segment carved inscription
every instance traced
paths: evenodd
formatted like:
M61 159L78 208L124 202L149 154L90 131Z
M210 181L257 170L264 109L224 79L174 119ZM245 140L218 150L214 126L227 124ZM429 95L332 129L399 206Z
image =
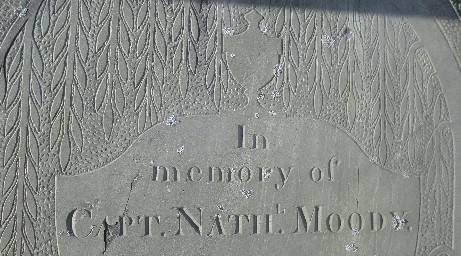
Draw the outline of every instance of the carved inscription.
M225 183L236 182L240 183L269 182L276 182L275 188L279 189L284 187L293 168L291 167L256 167L252 166L232 167L218 167L214 166L210 167L202 167L194 166L190 167L158 166L152 166L152 181L163 182L220 182Z
M237 137L238 135L237 144L237 148L241 148L260 149L265 149L267 148L269 143L265 136L257 134L251 134L247 133L247 132L244 125L237 125Z
M149 216L147 223L166 226L165 234L186 232L201 229L200 233L233 234L237 224L265 234L268 223L273 223L270 234L291 234L295 230L323 229L322 239L335 242L327 249L324 243L309 243L309 249L326 255L367 250L370 255L454 255L455 150L459 145L457 110L450 95L457 91L458 73L441 65L457 66L449 57L440 62L436 49L448 51L457 43L425 38L426 28L439 29L432 19L407 18L400 12L407 8L406 1L388 0L379 2L351 0L303 1L243 3L227 1L154 0L150 1L121 0L10 0L0 3L0 190L0 255L68 255L74 237L88 242L95 232L104 238L104 254L115 248L113 241L120 237L128 237L138 221L136 216ZM337 134L310 134L320 128L303 124L291 131L287 125L294 119L307 120L335 127L354 142L355 148L336 153ZM368 233L375 231L383 241L382 247L371 249L373 241L346 238L348 222L351 215L354 223L369 223ZM284 254L275 248L294 248L303 243L290 238L284 244L276 239L269 241L265 253ZM152 144L162 141L162 146L132 149L147 133ZM429 1L415 1L414 14L426 17L425 7ZM97 197L105 205L98 209L81 206ZM287 214L275 215L267 206L284 205ZM193 117L207 125L189 127L187 117ZM162 205L168 213L139 203L142 199L154 205ZM308 218L318 210L322 225ZM181 213L178 222L169 223L172 214ZM249 243L259 244L250 238L230 245ZM201 136L206 145L186 136ZM62 223L74 219L75 229ZM211 213L211 208L219 208L219 218ZM140 186L144 186L145 195L137 195ZM150 134L161 126L171 128ZM215 118L235 117L232 122ZM101 171L106 171L106 180L99 177ZM233 213L222 213L231 206ZM391 226L398 231L387 234ZM97 178L79 182L92 175ZM215 240L215 247L225 248ZM96 222L88 226L81 221ZM291 215L292 219L276 218Z
M108 166L107 171L111 173L127 173L127 168L136 174L131 177L126 200L114 196L114 203L120 202L124 209L121 213L108 213L96 207L80 206L69 209L63 229L70 234L62 239L84 243L95 241L106 244L108 240L136 242L140 239L148 239L154 243L171 239L234 239L238 237L266 237L275 244L286 238L306 237L306 247L338 235L343 246L350 242L342 239L354 240L357 246L364 246L370 238L381 239L400 238L393 244L396 248L415 241L419 225L418 204L402 203L398 196L406 189L400 185L370 187L370 182L382 180L388 182L402 184L406 183L417 184L417 179L404 179L384 171L364 156L354 143L347 144L347 140L330 136L333 129L308 121L304 123L317 139L324 138L323 143L290 138L291 130L302 126L294 120L283 139L278 138L266 127L274 127L277 119L258 125L253 122L244 125L229 118L221 121L221 125L230 128L214 135L205 134L219 146L215 147L199 138L178 138L185 147L196 146L195 152L186 151L182 154L170 155L166 145L159 147L148 139L140 139L140 145L133 148L133 152L144 152L138 156L124 156L119 161L125 163L125 167ZM253 134L263 134L268 147L251 147L243 142L241 134L251 138ZM200 158L204 149L209 149L219 155L237 155L221 162L217 157ZM304 149L291 151L283 158L277 159L277 154L284 154L285 144ZM204 120L191 124L191 129L197 125L210 125L214 119ZM375 252L371 247L360 250L371 253ZM411 190L404 192L418 196L417 191ZM189 124L192 120L183 120L180 125ZM244 159L249 152L254 154L252 158ZM328 251L322 250L318 255L328 255ZM175 142L168 135L164 141ZM290 161L288 156L301 154ZM368 238L359 241L359 234ZM111 244L107 250L115 250ZM287 128L278 124L283 131ZM381 201L382 196L390 199Z
M99 227L90 223L95 223L92 214L93 209L81 208L74 209L69 215L71 236L80 239L90 239L95 237L104 238L104 231L109 222L119 226L116 235L123 237L127 236L144 237L162 237L191 235L208 236L251 235L272 235L276 234L307 235L312 235L324 233L365 232L412 232L412 227L408 222L409 216L408 212L396 212L392 211L376 212L355 212L344 214L326 212L323 205L311 206L293 206L290 212L278 212L274 210L281 205L276 204L272 213L253 213L211 214L214 210L199 207L192 209L185 207L172 207L171 215L165 216L155 215L106 217L100 220ZM176 223L169 227L164 225L163 220L172 217L176 218ZM293 223L281 223L283 214L291 214ZM405 222L405 229L392 223L396 220L397 216ZM274 226L283 227L274 232ZM287 227L294 227L294 230L286 230ZM164 230L175 231L167 234Z

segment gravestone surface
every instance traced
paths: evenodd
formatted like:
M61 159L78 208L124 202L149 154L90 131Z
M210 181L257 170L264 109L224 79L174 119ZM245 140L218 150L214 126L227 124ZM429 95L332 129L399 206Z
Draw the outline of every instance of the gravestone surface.
M0 3L0 149L0 255L396 255L456 256L461 254L461 179L459 174L461 138L461 23L449 1L421 0L352 1L346 0L307 1L143 0L11 0Z

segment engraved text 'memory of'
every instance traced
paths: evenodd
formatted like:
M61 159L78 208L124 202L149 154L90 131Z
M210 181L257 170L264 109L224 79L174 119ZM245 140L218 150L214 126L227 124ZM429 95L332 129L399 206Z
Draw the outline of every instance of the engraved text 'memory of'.
M336 182L335 178L338 167L341 162L338 157L332 156L321 166L312 166L295 168L294 166L264 166L242 165L238 167L232 166L203 166L199 165L193 166L189 166L153 165L151 168L152 181L157 182L181 182L236 183L264 183L269 182L274 183L277 190L285 187L287 182L295 171L300 173L306 174L301 178L312 182Z

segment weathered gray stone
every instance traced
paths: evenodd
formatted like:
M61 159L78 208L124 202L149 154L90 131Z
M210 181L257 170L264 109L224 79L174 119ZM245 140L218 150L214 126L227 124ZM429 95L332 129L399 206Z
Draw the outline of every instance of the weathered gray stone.
M0 13L9 13L0 19L0 149L0 255L208 255L459 255L461 251L461 196L459 171L461 138L461 86L461 22L448 1L423 0L353 1L228 1L42 0L0 4Z

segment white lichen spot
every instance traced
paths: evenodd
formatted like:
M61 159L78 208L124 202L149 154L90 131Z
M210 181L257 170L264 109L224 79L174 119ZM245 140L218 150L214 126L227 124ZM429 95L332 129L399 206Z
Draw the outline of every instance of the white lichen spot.
M234 53L230 53L229 57L230 56L232 58L234 58L236 55Z
M85 208L91 210L95 209L98 210L99 208L99 199L98 199L93 202L87 201L84 203L83 204ZM86 214L83 210L82 215L83 216L87 215Z
M230 36L234 34L235 32L235 30L231 27L224 27L222 31L224 35L230 35Z
M19 18L25 17L27 13L28 9L28 8L22 6L18 6L20 7L17 7L16 12L16 14L18 17Z
M251 189L244 189L240 190L241 194L247 199L253 196L254 195L254 191Z
M227 211L227 208L226 210L223 204L219 204L221 205L217 205L218 210L223 213Z
M256 118L260 118L260 114L258 113L254 113L254 117Z
M263 167L262 174L263 178L266 179L270 178L271 176L271 169L266 167L264 169Z
M276 116L277 114L275 110L272 109L267 112L272 116Z
M336 38L331 36L325 35L323 35L321 41L323 46L331 49L335 47L337 42L336 43Z
M185 146L182 146L177 149L177 153L181 155L184 151L185 150Z
M71 232L68 230L62 230L62 231L58 233L61 235L71 236Z
M96 209L99 209L100 205L100 200L98 199L96 199L94 205L93 203L93 207Z
M358 247L356 243L357 242L352 242L348 244L345 247L346 251L349 252L356 252L358 251Z
M273 71L274 76L278 77L282 74L283 70L283 64L279 63L275 65L274 64Z
M265 94L261 93L259 93L257 97L257 100L263 100L265 98Z
M263 34L267 34L269 31L269 24L263 21L263 23L262 21L259 25L260 30Z
M358 236L360 232L361 231L357 228L353 228L352 231L352 235L354 236Z
M280 97L280 91L278 89L274 89L271 93L272 98L275 98L273 99Z
M371 158L370 156L370 161L374 163L377 163L378 161L378 157L376 156L372 156Z
M0 121L3 121L5 118L5 111L2 109L0 109Z
M171 115L171 117L170 115L166 121L166 125L171 126L175 126L179 124L180 122L180 121L177 117L176 115Z
M86 209L91 209L89 210L93 209L94 206L91 202L87 201L84 203L84 205Z
M400 215L395 215L393 218L393 228L396 230L402 230L406 224L407 222L407 220L403 219L405 218L398 216Z

